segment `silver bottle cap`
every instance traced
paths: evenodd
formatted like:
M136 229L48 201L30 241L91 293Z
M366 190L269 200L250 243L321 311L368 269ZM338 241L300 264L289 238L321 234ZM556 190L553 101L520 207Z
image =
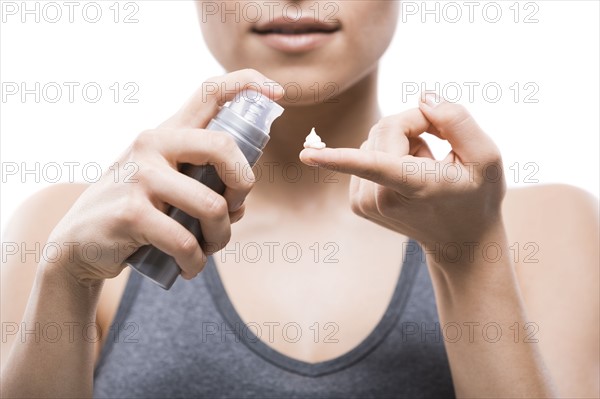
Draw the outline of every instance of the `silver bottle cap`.
M250 124L268 136L272 124L275 119L282 115L284 110L280 105L273 101L265 95L252 89L246 89L237 94L233 100L225 105L229 109Z

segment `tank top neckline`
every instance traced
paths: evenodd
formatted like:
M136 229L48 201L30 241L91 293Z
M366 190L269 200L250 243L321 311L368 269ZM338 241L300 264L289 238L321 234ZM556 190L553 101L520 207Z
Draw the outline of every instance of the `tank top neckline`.
M407 249L414 245L420 249L416 251L410 250L404 251L402 266L393 294L384 314L374 329L361 343L346 353L330 360L314 363L305 362L288 356L270 347L254 334L251 328L238 328L246 325L236 310L227 294L213 258L210 256L203 272L208 290L218 311L228 325L228 327L236 337L240 341L250 350L265 360L274 365L290 372L305 376L316 377L336 372L351 366L368 355L382 343L400 318L407 304L411 289L418 273L421 264L420 247L414 240L411 239L405 243Z

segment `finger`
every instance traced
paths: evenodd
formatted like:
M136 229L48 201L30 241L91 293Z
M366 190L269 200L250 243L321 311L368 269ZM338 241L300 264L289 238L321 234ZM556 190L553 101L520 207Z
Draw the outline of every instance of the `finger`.
M182 270L182 276L187 279L195 277L203 268L206 262L206 258L193 234L180 224L165 214L153 208L144 213L148 227L144 229L144 239L146 243L154 246L165 253L173 257Z
M435 159L429 147L424 139L420 137L412 137L408 139L410 144L410 150L409 152L411 156L429 158L433 160Z
M354 213L362 216L362 208L360 192L361 192L361 186L364 181L364 179L354 176L352 176L349 186L349 192L351 208ZM366 149L369 141L367 140L362 143L360 148L362 151Z
M217 251L224 247L231 237L231 232L228 206L225 198L206 186L193 179L170 168L166 167L157 171L149 184L152 191L160 200L178 208L194 218L199 220L204 242L202 244L209 254Z
M219 177L227 187L223 195L227 201L230 211L237 210L253 186L255 178L252 170L246 158L229 134L222 132L215 132L204 130L176 130L164 135L160 141L161 153L174 168L181 163L187 163L195 165L204 165L209 164L214 166Z
M360 216L381 226L397 232L410 232L411 228L404 223L407 214L411 212L410 207L406 207L406 199L396 191L361 178L361 184L360 193L361 203L358 208L360 212L355 212Z
M406 172L414 170L415 158L411 156L398 157L381 151L365 151L357 149L345 148L332 149L328 148L317 150L308 148L303 150L300 154L300 158L304 163L316 165L344 173L351 174L394 189L402 193L409 194L419 187L419 181L415 174ZM421 163L431 168L435 167L433 159L421 159ZM411 169L406 168L407 164Z
M395 207L400 205L397 198L398 194L396 191L370 181L356 178L359 182L357 192L351 203L353 212L358 215L380 225L393 230L397 230L399 222L396 218L391 219L385 215L385 210L389 205L389 201L388 197L384 197L382 193L387 193L388 196L394 196L393 201ZM385 198L384 202L381 198Z
M372 149L380 151L392 153L401 156L410 154L410 139L415 138L426 131L430 124L423 114L418 108L414 108L401 113L383 118L376 124L369 134L369 139L373 138L375 143Z
M373 126L370 131L367 140L361 144L360 149L360 150L365 151L373 151L375 148L377 144L379 127L379 122Z
M431 122L431 126L427 131L449 142L453 150L463 162L485 162L491 159L495 159L499 154L498 149L492 140L479 126L467 110L462 105L450 103L445 101L435 93L428 92L422 97L419 106L426 118Z
M284 93L283 87L277 83L269 79L257 71L252 69L244 69L221 76L214 77L205 81L202 85L179 111L172 117L161 125L161 127L178 128L202 128L206 127L208 123L218 112L220 107L229 101L233 100L236 94L246 89L252 89L266 96L275 101L283 97Z

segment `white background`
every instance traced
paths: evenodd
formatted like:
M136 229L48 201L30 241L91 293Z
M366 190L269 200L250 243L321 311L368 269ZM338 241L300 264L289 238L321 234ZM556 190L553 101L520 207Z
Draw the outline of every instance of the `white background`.
M392 114L416 105L418 96L408 91L425 81L429 90L438 82L452 94L453 81L464 89L460 101L468 107L502 150L509 186L520 186L559 182L577 186L599 196L599 3L595 1L519 1L496 1L484 16L482 1L474 10L472 24L463 1L455 2L463 14L459 22L449 23L456 16L456 8L443 7L449 2L438 2L440 21L436 22L433 13L422 23L422 6L420 2L405 2L405 12L418 8L416 15L404 14L392 44L382 63L380 100L384 114ZM97 1L104 15L98 23L88 23L82 16L83 1L75 11L73 24L65 13L58 23L35 22L32 15L22 24L20 15L3 15L0 44L0 80L5 84L26 82L31 89L36 81L43 85L49 82L78 82L73 103L68 102L68 91L63 85L63 98L53 105L42 98L36 103L33 95L28 95L24 103L18 94L2 99L0 112L1 152L3 170L1 198L2 230L20 202L49 183L43 179L42 167L50 163L79 162L73 177L83 182L82 165L96 163L106 168L140 131L155 126L175 111L204 79L222 72L203 44L193 1L136 1L138 23L123 24L123 18L135 9L120 1L119 23L114 23L113 1ZM122 86L131 81L140 89L133 97L138 103L115 102L110 87L119 82L121 96L131 93ZM96 104L82 98L81 87L88 82L98 83L104 92ZM503 90L498 103L490 100L495 94L491 88L486 99L481 87L489 83ZM40 179L33 174L22 175L22 165L31 169L40 164ZM479 82L472 102L465 82ZM538 103L524 103L524 97L536 87L540 90L531 97ZM434 143L436 155L443 155L448 148ZM491 23L498 6L503 12L499 22ZM516 103L514 85L515 81L520 89L520 98ZM7 173L14 165L20 169L16 175ZM68 169L64 166L62 181L68 181ZM93 178L95 168L89 168L86 177ZM428 1L428 9L434 9L436 2ZM527 15L536 22L524 23ZM514 22L516 7L521 11ZM326 142L327 132L319 132ZM27 1L32 9L36 1Z

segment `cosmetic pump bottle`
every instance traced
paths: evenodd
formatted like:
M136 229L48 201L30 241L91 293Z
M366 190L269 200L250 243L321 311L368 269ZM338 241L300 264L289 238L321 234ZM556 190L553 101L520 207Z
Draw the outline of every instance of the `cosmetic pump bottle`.
M270 138L269 134L272 122L282 114L284 109L265 95L253 90L248 89L241 92L230 102L224 105L217 115L209 123L205 129L225 132L231 135L251 166L256 163ZM150 245L141 247L127 259L126 263L143 275L147 277L166 290L170 289L181 272L173 257ZM210 165L198 166L185 163L179 171L196 179L219 194L224 194L225 186L219 177L214 167ZM177 208L172 206L168 211L168 215L180 223L195 235L199 243L203 242L202 234L199 221ZM244 178L242 175L235 178Z

